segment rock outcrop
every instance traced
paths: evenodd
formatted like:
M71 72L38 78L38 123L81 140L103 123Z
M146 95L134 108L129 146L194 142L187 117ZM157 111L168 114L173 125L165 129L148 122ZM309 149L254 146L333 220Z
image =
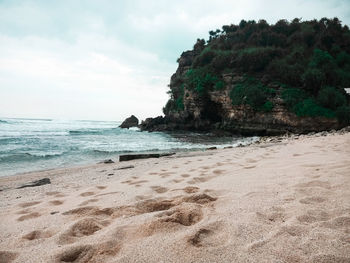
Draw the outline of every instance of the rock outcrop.
M317 117L299 117L295 114L287 110L286 106L281 97L282 87L277 84L266 82L263 77L259 80L267 86L272 88L276 91L276 95L273 99L274 108L269 112L263 112L255 111L248 105L233 105L229 95L231 90L235 88L242 80L243 76L231 73L221 75L224 81L224 88L218 91L209 91L206 96L200 96L195 92L184 87L184 92L183 101L184 109L180 111L171 110L163 116L159 116L155 118L148 118L140 123L141 130L154 131L192 130L199 131L208 131L221 130L243 135L276 135L288 132L297 133L305 133L336 129L342 128L335 118ZM191 65L194 51L188 51L183 53L179 60L179 66L175 74L171 76L170 89L177 89L181 84L178 80L184 78Z
M224 25L221 30L209 31L209 40L198 39L192 50L183 52L178 60L178 68L171 78L170 83L169 100L163 109L165 117L148 118L140 124L141 129L151 131L174 130L217 131L249 135L275 135L288 132L304 133L338 129L350 124L350 97L343 89L350 87L350 29L336 18L305 21L296 18L291 21L280 20L275 24L269 24L264 20L242 20L239 24Z
M131 115L131 116L125 119L119 127L121 128L125 128L129 129L131 127L138 127L139 121L134 115Z

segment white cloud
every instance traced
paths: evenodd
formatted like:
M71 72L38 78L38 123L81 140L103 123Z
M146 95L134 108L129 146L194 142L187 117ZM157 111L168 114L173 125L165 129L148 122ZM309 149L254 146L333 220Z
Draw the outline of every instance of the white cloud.
M0 38L0 84L2 110L1 114L21 116L26 114L33 115L39 115L43 117L56 117L83 118L106 119L121 119L131 114L137 114L143 118L153 115L161 114L161 105L165 104L167 98L166 87L171 72L168 66L159 60L156 55L130 48L114 40L110 40L99 36L88 36L72 45L59 41L31 37L18 39L6 37ZM19 98L25 94L25 99L20 103L14 99L13 93ZM58 101L50 101L54 96ZM114 49L111 48L111 43L115 44ZM148 67L151 61L153 68ZM111 104L107 108L106 103ZM49 98L47 103L44 99Z
M2 0L0 6L0 116L9 116L84 119L121 119L131 114L135 114L143 118L160 114L167 99L166 91L171 75L176 69L176 59L183 51L192 47L197 38L207 38L209 30L220 28L224 24L238 23L242 19L265 19L272 24L282 18L291 19L298 16L307 19L337 16L348 25L350 21L350 7L347 0L294 0L290 1L270 0L227 0L205 1L195 0L163 1L143 1L139 0L121 1L74 1L66 0L56 1L24 0L10 1Z

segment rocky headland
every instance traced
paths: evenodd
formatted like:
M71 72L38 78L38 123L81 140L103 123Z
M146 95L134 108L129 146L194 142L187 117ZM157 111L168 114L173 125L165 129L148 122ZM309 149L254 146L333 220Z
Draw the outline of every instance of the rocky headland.
M274 25L269 25L263 19L258 22L242 20L239 25L222 26L223 30L210 31L210 40L198 39L192 50L183 52L178 60L178 68L171 78L170 85L170 99L163 109L164 115L153 118L148 118L139 125L142 130L155 131L189 130L202 131L220 131L245 135L275 135L287 133L304 133L326 131L343 128L350 123L349 95L344 90L350 83L350 44L350 32L348 26L342 26L338 19L325 19L301 22L298 18L291 21L281 20Z

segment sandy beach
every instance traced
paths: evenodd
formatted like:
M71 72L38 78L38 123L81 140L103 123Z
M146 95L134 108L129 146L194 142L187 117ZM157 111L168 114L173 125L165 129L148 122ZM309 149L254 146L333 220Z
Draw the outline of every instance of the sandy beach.
M182 154L156 159L148 159L109 164L96 164L88 166L44 171L0 178L0 262L247 262L350 262L350 133L321 136L299 136L242 147ZM23 184L46 177L50 178L51 184L31 188L15 189ZM120 169L131 165L135 168Z

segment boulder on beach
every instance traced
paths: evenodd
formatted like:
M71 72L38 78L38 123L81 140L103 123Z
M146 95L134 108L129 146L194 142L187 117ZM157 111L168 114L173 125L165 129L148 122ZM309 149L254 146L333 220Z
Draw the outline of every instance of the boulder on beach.
M131 127L138 127L139 120L133 115L131 115L131 116L125 119L119 127L121 128L125 128L129 129Z

